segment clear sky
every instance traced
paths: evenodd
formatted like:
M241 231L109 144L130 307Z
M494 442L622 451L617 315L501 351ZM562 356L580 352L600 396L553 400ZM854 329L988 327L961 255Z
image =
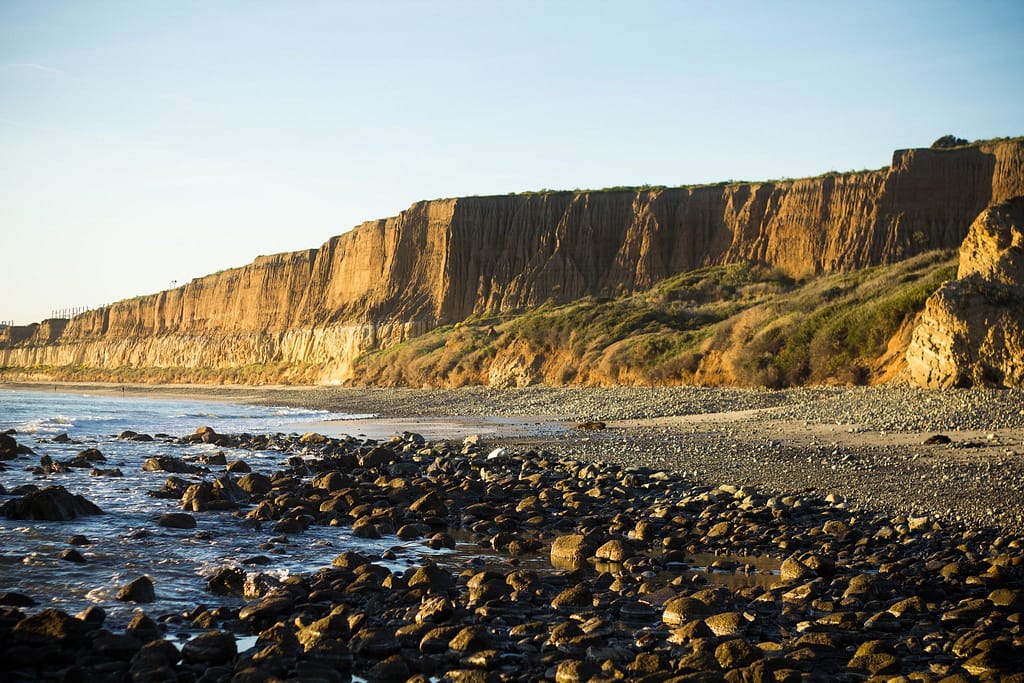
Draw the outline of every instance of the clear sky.
M275 252L312 248L366 220L395 215L418 199L521 191L789 177L886 166L895 148L926 146L948 132L971 140L1024 134L1024 2L869 1L861 2L482 1L136 0L0 0L0 321L37 322L56 309L98 305L153 292Z

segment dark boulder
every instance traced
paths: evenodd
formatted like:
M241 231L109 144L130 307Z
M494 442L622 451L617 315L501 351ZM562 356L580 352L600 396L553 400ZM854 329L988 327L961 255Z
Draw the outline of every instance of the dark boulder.
M75 616L93 628L97 628L103 625L106 618L106 613L104 609L97 605L91 605Z
M14 626L13 635L20 640L34 643L47 644L56 641L62 643L80 641L89 630L89 626L84 622L60 610L48 608L24 618Z
M248 604L239 611L238 619L244 623L256 625L264 628L293 611L295 603L294 599L284 591L270 593L258 602Z
M190 443L206 443L221 446L227 446L231 445L231 438L223 435L217 434L213 428L208 426L204 426L197 429L195 433L181 440Z
M240 596L244 595L245 572L237 568L231 567L224 567L217 570L208 580L208 587L211 592L218 595L235 595Z
M180 657L180 652L172 643L157 636L145 644L131 659L129 672L133 681L174 681L178 680L174 667Z
M10 519L22 519L56 521L64 521L74 519L80 516L102 514L102 510L93 503L80 495L72 494L61 486L54 486L30 492L20 498L8 501L0 509L0 514Z
M92 640L92 651L104 659L129 662L138 651L142 648L143 644L140 640L132 636L109 633L102 633Z
M116 600L124 602L152 602L156 599L153 581L148 576L142 576L122 587L116 595Z
M164 471L174 473L194 474L204 472L203 468L192 465L172 456L154 456L145 460L142 467L144 471Z
M262 495L270 491L272 487L271 479L265 475L258 473L248 473L243 476L237 481L237 485L244 491L253 496L257 496Z
M217 665L230 663L237 653L236 641L232 634L219 631L210 631L199 635L185 643L182 649L182 657L187 663L197 665Z
M226 473L211 482L203 482L189 486L182 495L181 504L182 509L195 511L235 509L249 502L249 496L230 475Z
M204 465L213 466L223 466L227 464L226 456L223 451L217 451L219 452L202 454L197 457L197 461Z
M34 451L26 446L18 444L13 435L15 430L10 430L0 433L0 460L10 460L15 458L20 455L35 455Z
M87 562L86 558L77 550L72 548L62 551L60 556L62 560L74 563L83 564Z
M35 606L39 603L29 596L21 593L13 592L0 593L0 605L4 605L16 607L30 607Z
M159 519L158 526L167 528L182 529L192 529L196 527L196 519L192 515L185 513L164 513Z
M157 622L143 612L139 611L134 614L125 629L125 634L135 637L145 643L158 640L163 637L163 633Z
M146 494L152 497L166 499L180 499L191 484L186 480L179 477L172 476L167 479L162 489L155 491L148 491Z
M126 440L138 442L150 442L155 441L153 437L144 433L139 433L129 430L125 430L116 437L121 440Z
M244 460L236 460L226 466L227 471L236 474L247 474L253 471L251 468Z
M394 451L386 447L378 446L359 456L358 462L361 467L369 468L382 466L390 463L395 462L397 456Z
M106 462L107 460L100 450L93 448L88 448L78 453L74 460L79 461L84 461L89 463L102 462Z

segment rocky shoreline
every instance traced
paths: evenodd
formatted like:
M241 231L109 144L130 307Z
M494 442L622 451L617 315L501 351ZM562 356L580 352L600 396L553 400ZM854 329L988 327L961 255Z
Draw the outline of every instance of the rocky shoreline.
M516 390L481 388L449 390L343 389L275 390L255 400L267 404L299 405L335 411L370 412L389 417L460 416L543 416L573 423L604 421L607 430L499 438L495 441L511 449L547 449L563 457L628 466L648 466L684 474L704 485L758 486L763 492L779 494L806 490L840 495L870 509L898 515L928 515L946 522L1024 533L1024 390L931 390L895 385L865 388L835 387L778 391L681 387L561 388L536 387Z
M143 614L125 628L104 628L102 609L74 616L50 609L36 612L7 594L0 609L0 670L5 680L346 681L356 676L375 681L575 681L1024 680L1024 540L1019 531L1020 481L1022 407L1020 392L925 392L889 387L875 390L827 389L790 392L648 389L432 392L316 389L267 391L258 401L392 415L539 415L590 422L588 429L547 436L427 441L412 433L381 443L326 436L233 436L202 430L189 437L236 448L281 450L281 470L268 474L221 471L205 490L166 486L188 515L201 515L211 506L236 505L240 522L263 524L270 537L298 542L310 525L345 525L363 534L443 548L461 534L480 549L480 558L453 555L398 570L384 558L344 552L325 570L274 582L270 565L225 566L209 577L210 603L186 615ZM202 630L179 650L170 641L172 631ZM931 432L948 434L948 443L924 446L918 437ZM720 560L693 573L697 557L709 553ZM761 577L761 581L720 583L718 575ZM218 599L245 599L240 609ZM949 514L928 514L946 504Z

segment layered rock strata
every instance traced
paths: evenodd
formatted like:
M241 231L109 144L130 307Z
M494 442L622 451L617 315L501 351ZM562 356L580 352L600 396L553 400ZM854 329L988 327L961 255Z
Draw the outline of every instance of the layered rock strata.
M368 222L330 240L319 249L260 257L249 265L194 280L183 287L124 301L60 322L0 332L0 367L56 366L225 368L261 364L308 368L305 378L331 383L349 378L352 361L362 352L391 345L439 325L454 323L474 314L521 309L549 301L569 301L586 296L611 296L646 289L665 277L707 265L754 261L776 266L795 278L894 262L925 251L958 247L974 217L988 206L1024 194L1024 140L1007 140L952 150L897 150L888 169L800 180L663 189L587 191L421 201L395 217Z

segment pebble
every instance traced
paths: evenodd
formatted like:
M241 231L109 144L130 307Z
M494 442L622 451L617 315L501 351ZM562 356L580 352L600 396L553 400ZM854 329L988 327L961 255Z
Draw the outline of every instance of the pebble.
M227 447L281 450L284 469L270 477L271 488L254 487L238 516L261 507L270 522L297 521L292 543L302 543L302 527L366 523L388 538L406 526L408 542L455 546L455 536L472 539L498 562L468 563L464 555L439 555L406 568L348 550L318 572L278 578L271 563L265 570L224 568L210 584L210 603L189 613L184 623L202 623L203 633L172 653L159 625L140 612L122 635L102 621L112 637L83 637L96 622L9 604L0 610L0 658L18 680L56 678L57 662L16 658L27 642L57 644L70 660L119 669L136 680L252 680L362 677L367 680L659 680L682 675L688 680L859 680L873 676L913 680L980 676L1008 678L1024 674L1024 645L1019 636L1024 541L1012 526L959 524L925 508L907 509L861 500L852 486L831 497L814 464L847 455L831 445L789 461L784 447L766 443L756 467L782 469L805 485L780 487L739 477L707 482L692 473L712 465L678 467L671 431L609 447L607 439L622 438L610 428L589 434L586 445L607 458L505 441L500 457L485 439L432 443L409 433L384 443L331 438L227 435L201 430L190 438ZM697 401L704 408L754 405L785 411L795 395L766 392L649 392L637 389L635 395ZM899 430L877 414L878 392L810 390L826 406L851 395L875 429ZM701 457L737 462L736 438L705 448ZM255 650L238 654L227 629L259 636ZM886 483L885 460L875 460L869 477L847 463L837 469ZM508 400L517 406L549 395L538 389ZM595 403L580 419L617 419ZM985 413L977 406L946 422L967 423ZM593 392L591 401L620 399L630 391ZM717 575L754 580L765 571L762 582L716 583ZM927 395L907 391L903 400L928 406ZM716 568L696 583L690 565ZM515 568L505 550L515 541L520 551ZM654 409L643 401L620 411ZM235 602L216 605L221 590ZM246 603L237 609L239 581Z

